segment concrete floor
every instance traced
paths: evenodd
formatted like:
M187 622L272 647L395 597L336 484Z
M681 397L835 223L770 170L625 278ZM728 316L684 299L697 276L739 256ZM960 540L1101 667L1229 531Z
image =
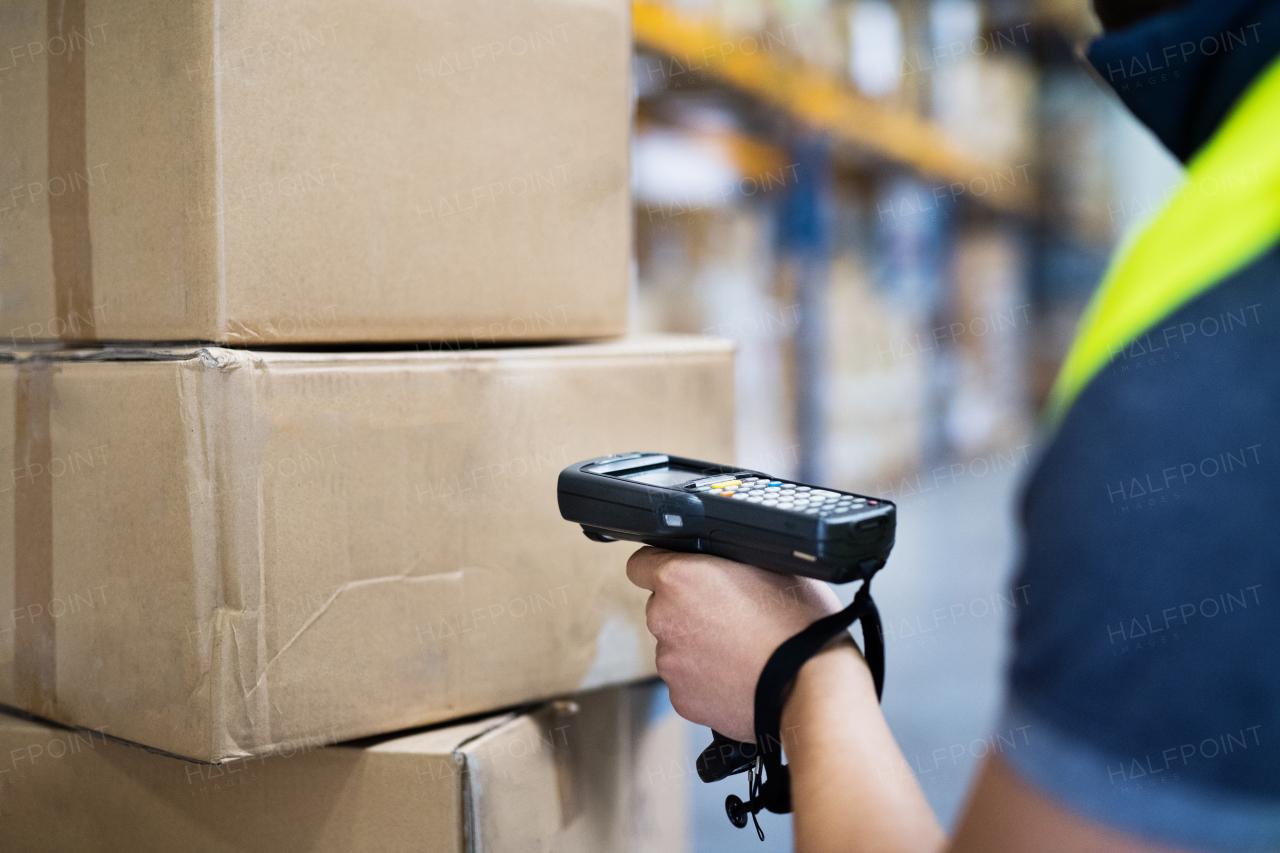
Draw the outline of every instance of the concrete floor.
M1010 589L1015 547L1014 503L1028 464L1020 455L1018 465L978 476L964 474L938 488L900 498L897 543L887 566L875 579L875 596L885 624L887 671L883 706L893 732L943 826L950 829L960 813L968 787L985 751L983 740L991 736L1002 695L1002 671L1008 647L1011 602L1020 603L1024 592ZM790 816L766 814L760 820L767 839L760 844L751 825L741 831L728 824L722 803L731 792L745 798L745 775L711 785L692 780L691 849L698 853L790 851L792 840ZM687 724L690 747L698 750L710 739L708 730ZM854 590L840 590L847 602Z

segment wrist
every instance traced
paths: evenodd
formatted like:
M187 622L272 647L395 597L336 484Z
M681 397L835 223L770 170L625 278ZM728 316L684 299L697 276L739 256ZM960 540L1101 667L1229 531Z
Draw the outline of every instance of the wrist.
M870 670L853 638L845 631L823 646L821 650L804 663L784 695L781 713L782 733L785 746L789 751L795 738L786 736L797 729L801 721L812 722L815 716L837 715L846 719L854 712L854 707L869 697L871 705L878 705Z

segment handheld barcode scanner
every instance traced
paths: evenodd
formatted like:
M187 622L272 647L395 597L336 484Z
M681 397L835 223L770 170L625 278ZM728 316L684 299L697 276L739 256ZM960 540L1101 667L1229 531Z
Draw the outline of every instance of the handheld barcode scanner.
M558 503L563 518L581 525L586 536L598 542L634 541L669 550L710 554L778 572L796 574L840 584L861 580L863 585L848 608L818 621L784 643L773 653L758 681L755 698L755 744L741 743L714 732L713 741L697 759L698 776L708 783L745 771L749 774L749 800L731 796L726 801L726 810L733 824L742 827L763 808L782 813L791 811L789 782L779 737L782 693L803 664L829 640L858 620L862 623L866 658L879 696L883 686L884 652L878 613L870 596L870 578L883 566L894 544L896 508L893 502L774 478L760 472L657 453L626 453L581 461L562 470L558 483Z

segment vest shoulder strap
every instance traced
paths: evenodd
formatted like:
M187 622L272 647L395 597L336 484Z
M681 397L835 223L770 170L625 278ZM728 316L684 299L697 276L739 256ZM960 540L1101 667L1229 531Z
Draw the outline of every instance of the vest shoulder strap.
M1280 57L1249 86L1215 134L1188 165L1183 182L1157 214L1123 243L1082 317L1076 337L1053 386L1046 415L1051 427L1056 427L1081 391L1121 350L1158 321L1256 259L1280 238Z

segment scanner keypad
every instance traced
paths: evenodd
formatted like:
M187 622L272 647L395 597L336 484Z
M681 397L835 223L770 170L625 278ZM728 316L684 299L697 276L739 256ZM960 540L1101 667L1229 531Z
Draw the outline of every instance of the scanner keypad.
M697 489L699 494L727 498L777 509L801 515L821 518L842 515L872 506L878 506L881 501L774 479L748 477L740 479L729 479L703 485Z

